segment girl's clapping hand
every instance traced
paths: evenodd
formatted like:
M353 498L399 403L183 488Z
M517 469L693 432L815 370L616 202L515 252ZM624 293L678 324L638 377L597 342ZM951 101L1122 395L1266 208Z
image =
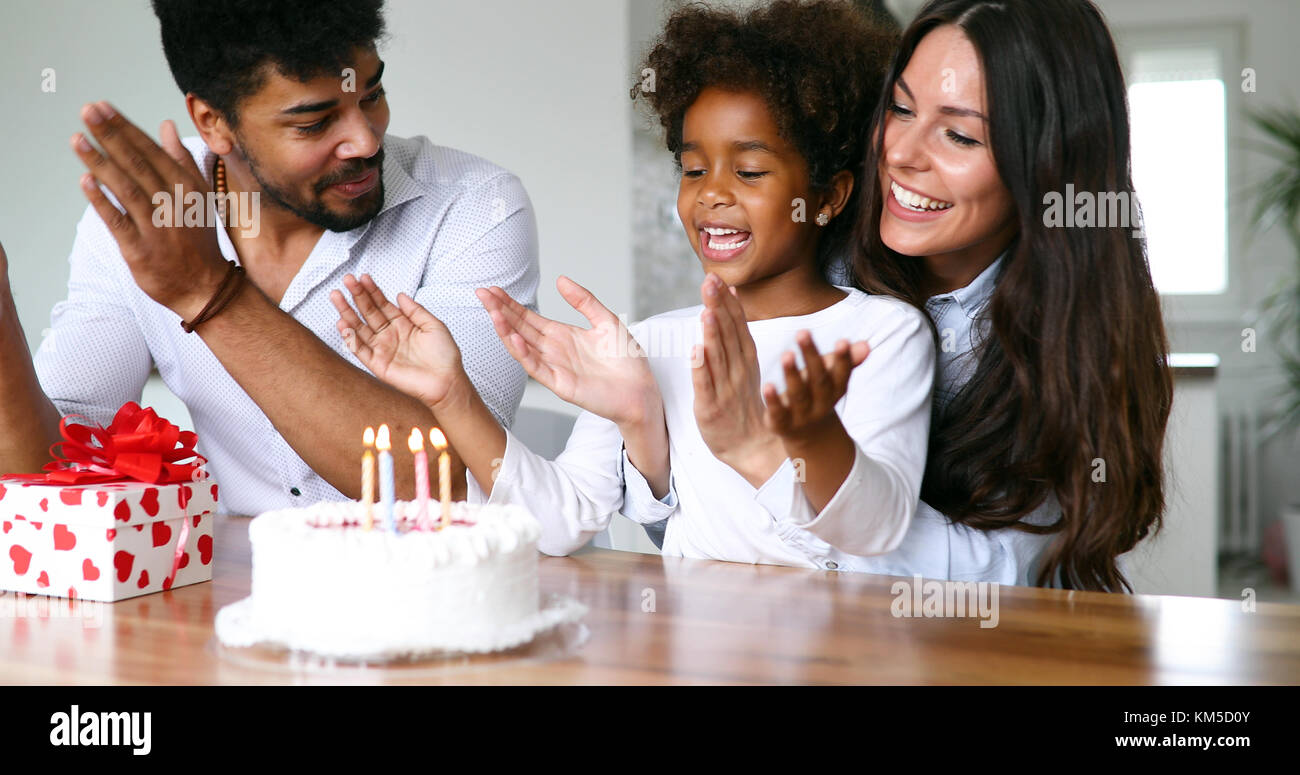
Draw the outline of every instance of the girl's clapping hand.
M871 351L868 342L862 341L851 344L843 339L838 341L832 353L825 355L819 353L809 332L805 330L795 335L806 367L800 371L797 367L795 354L789 350L781 358L787 388L781 394L772 383L763 384L762 392L766 405L766 426L787 441L804 441L825 431L829 425L838 421L834 406L845 395L852 370L862 363Z
M754 486L761 484L780 466L785 456L779 437L765 426L765 408L759 391L760 375L756 349L743 308L735 294L717 275L710 273L700 288L705 308L701 315L702 343L692 355L692 375L694 390L694 413L702 438L716 457L739 473Z
M457 380L468 379L463 369L459 349L445 324L405 294L398 294L396 306L385 297L369 275L364 275L358 280L350 274L343 279L356 307L355 311L338 290L331 292L330 297L340 316L337 327L348 349L378 378L432 407L443 400Z
M527 373L562 399L623 426L648 422L663 426L662 398L644 353L623 322L589 291L562 275L557 281L557 289L566 301L592 324L585 329L546 318L519 303L498 287L479 289L476 294L491 316L496 332L509 352L524 368Z

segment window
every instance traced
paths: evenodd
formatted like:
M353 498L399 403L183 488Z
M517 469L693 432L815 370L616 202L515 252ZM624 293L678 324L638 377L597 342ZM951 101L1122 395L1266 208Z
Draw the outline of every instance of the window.
M1134 46L1125 59L1130 111L1134 187L1141 206L1154 284L1162 294L1222 294L1228 287L1226 100L1223 53L1220 45L1208 43L1197 45Z

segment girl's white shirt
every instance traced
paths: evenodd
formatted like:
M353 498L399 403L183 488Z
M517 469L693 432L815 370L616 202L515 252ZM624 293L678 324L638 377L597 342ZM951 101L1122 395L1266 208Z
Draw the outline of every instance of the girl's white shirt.
M672 490L665 503L654 499L643 477L628 462L616 424L587 412L580 414L565 449L554 462L534 454L507 430L507 447L488 498L472 475L467 475L470 502L517 503L527 506L542 524L541 551L567 555L604 528L617 511L643 524L668 519L663 553L670 556L846 570L870 570L870 556L894 552L902 546L916 515L930 422L930 395L936 367L933 335L924 314L901 301L842 287L846 298L816 313L749 322L762 380L785 390L780 358L787 349L799 353L795 333L807 329L820 352L830 352L838 339L867 340L872 352L851 374L846 394L835 407L855 446L855 458L849 475L828 504L815 514L801 486L808 464L788 459L757 489L715 457L704 442L695 419L690 357L693 346L701 341L700 306L667 312L630 327L647 358L663 397L669 441Z
M927 578L960 581L988 581L1012 585L1034 585L1043 552L1054 537L1010 529L987 531L951 523L947 517L922 500L901 543L890 552L862 557L840 565L840 569L909 577L918 574ZM973 375L975 364L974 354L987 330L987 318L983 315L999 279L1005 256L1001 256L965 287L927 299L926 311L934 322L938 342L934 402L941 409ZM661 501L653 499L648 486L630 463L625 463L626 483L624 514L647 525L648 533L671 526L672 520L661 521L673 514L675 493L671 492ZM1054 524L1062 514L1056 498L1050 495L1047 501L1021 520L1039 526ZM1120 557L1122 570L1126 567L1128 555Z

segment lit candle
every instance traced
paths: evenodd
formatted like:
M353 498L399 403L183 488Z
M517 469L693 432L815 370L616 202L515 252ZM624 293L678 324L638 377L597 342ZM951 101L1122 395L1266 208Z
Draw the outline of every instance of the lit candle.
M429 495L428 466L427 454L424 449L422 432L417 428L413 428L408 440L408 446L414 457L415 475L418 507L417 524L420 530L431 530L433 526L429 523L428 504Z
M365 446L362 469L362 497L364 526L367 531L373 528L373 510L375 479L375 459L373 451L375 440L375 430L371 427L366 427L363 436L363 442Z
M378 458L380 498L380 515L385 528L396 532L396 522L394 518L394 477L393 458L391 453L390 432L387 424L382 424L379 429L376 444L379 451Z
M451 521L451 490L450 459L447 450L447 441L443 433L438 428L432 428L429 434L431 443L438 452L441 517L441 525L444 529L449 526Z

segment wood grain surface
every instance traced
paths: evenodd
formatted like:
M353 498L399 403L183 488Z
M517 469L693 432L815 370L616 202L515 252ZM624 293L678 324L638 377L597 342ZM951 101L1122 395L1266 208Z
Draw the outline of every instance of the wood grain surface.
M999 588L996 627L980 627L980 617L896 617L894 583L913 579L671 558L590 548L566 558L541 558L541 591L574 597L590 607L581 627L569 628L523 650L504 655L453 658L392 666L329 665L263 650L229 650L216 644L212 623L219 608L249 595L248 518L221 516L216 523L214 581L111 604L75 603L60 599L1 597L18 605L0 618L0 684L297 684L308 683L665 684L1300 684L1300 606L1262 603L1247 612L1240 601L1166 596L1131 596L1010 587ZM42 607L29 616L33 599Z

